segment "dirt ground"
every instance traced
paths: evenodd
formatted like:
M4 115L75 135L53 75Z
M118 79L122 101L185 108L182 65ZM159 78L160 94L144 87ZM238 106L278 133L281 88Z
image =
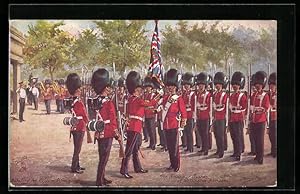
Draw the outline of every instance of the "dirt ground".
M42 103L39 104L39 110L33 110L33 106L26 105L24 116L25 122L20 123L17 119L18 115L12 115L9 124L9 178L10 186L14 187L23 186L48 186L95 187L96 174L98 163L98 157L97 144L86 144L86 133L80 156L80 164L86 168L84 174L75 174L70 172L70 166L72 158L73 148L73 143L69 141L69 132L68 127L63 125L63 118L69 114L59 114L55 112L56 108L55 101L52 101L51 114L46 116L45 105ZM250 150L250 144L248 135L245 135L245 152L242 156L242 160L238 162L229 157L232 153L232 141L228 133L228 149L222 159L215 158L212 154L216 151L215 141L213 136L213 146L208 156L201 156L196 152L200 149L195 148L193 153L186 153L181 148L181 168L179 172L167 171L164 169L169 166L168 152L162 152L159 146L156 151L145 148L150 144L143 142L141 149L145 157L140 159L144 168L150 171L145 174L136 174L133 170L132 162L130 162L129 173L135 178L131 179L124 179L119 172L120 168L121 160L118 156L118 142L114 140L113 145L106 170L106 177L114 181L110 187L178 187L204 188L209 187L258 187L275 186L277 179L277 159L266 155L270 152L270 142L267 134L265 137L265 150L264 165L259 165L253 160L254 156L248 156L247 154Z

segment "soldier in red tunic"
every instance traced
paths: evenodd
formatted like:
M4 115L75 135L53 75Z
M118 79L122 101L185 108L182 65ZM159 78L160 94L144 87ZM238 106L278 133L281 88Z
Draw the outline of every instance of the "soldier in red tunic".
M211 97L211 93L208 91L206 89L208 85L209 81L209 77L206 73L202 72L196 76L196 82L198 89L197 94L196 105L197 111L196 109L197 121L197 129L199 132L201 140L202 145L200 151L197 152L202 153L204 154L202 155L208 155L209 145L209 125L211 125L210 120L210 115Z
M158 100L154 99L150 101L147 101L142 98L143 90L142 85L142 81L140 75L136 71L132 71L127 75L126 82L126 86L130 95L128 99L127 110L127 116L129 120L127 131L127 139L125 153L125 158L123 158L120 170L120 173L126 178L133 178L128 172L128 163L132 154L133 156L133 161L134 171L137 173L147 173L148 170L143 169L138 155L139 149L142 143L142 134L143 118L145 114L145 107L150 106L154 106Z
M243 133L244 123L247 106L247 99L246 95L242 92L240 90L244 88L245 84L245 78L244 74L238 71L233 74L231 79L231 83L233 90L233 92L230 97L229 102L230 115L229 122L229 127L232 140L233 144L234 153L230 156L235 158L236 162L241 160L241 155L243 148Z
M157 149L156 148L156 135L155 120L155 116L156 116L153 110L156 109L156 104L152 106L145 107L145 120L144 127L145 131L149 134L150 142L148 147L146 148L150 148L153 150ZM143 85L145 90L144 95L144 100L149 101L150 101L154 98L156 94L153 92L154 86L150 77L145 77Z
M109 77L109 72L105 69L101 68L93 73L91 81L92 88L93 88L101 105L97 111L96 116L99 120L104 122L104 128L102 132L96 131L95 134L95 138L98 142L99 161L98 166L96 182L97 186L109 185L112 181L105 178L105 168L108 161L111 149L113 139L114 137L117 141L120 136L117 129L117 124L116 111L115 106L112 101L108 96L112 93L111 83L111 79Z
M276 74L275 72L271 74L270 74L268 82L269 86L269 90L270 106L270 116L269 121L270 119L269 130L269 137L271 144L271 151L270 155L271 155L275 158L277 155L277 144L276 140L277 128L277 94L276 85L277 81L276 78Z
M193 129L195 125L196 118L195 109L195 103L196 97L195 92L191 90L194 84L194 77L192 73L185 73L182 78L183 92L182 97L184 101L186 107L187 115L187 122L183 132L183 137L186 136L186 141L187 149L184 150L186 151L193 152L193 144L194 146L193 139Z
M270 102L269 97L265 91L263 91L267 81L267 74L263 71L259 71L255 73L254 80L254 85L257 90L258 91L254 93L251 98L251 107L253 114L253 129L256 148L256 155L255 159L259 164L263 164L264 146L264 134L266 126L268 128L266 125L267 119L268 121L267 114L268 110L269 112Z
M165 83L167 90L168 88L169 93L168 95L164 95L162 105L162 111L163 128L165 132L170 161L171 165L166 169L170 170L174 170L175 172L179 171L180 167L179 140L179 131L181 134L186 122L187 118L187 114L183 98L176 93L179 87L180 81L179 72L175 69L170 69L166 74L165 79Z
M227 99L227 95L225 91L223 89L227 87L228 82L227 78L224 74L223 72L217 72L214 77L214 83L216 90L213 97L213 107L214 113L213 130L216 141L217 148L217 152L213 155L217 155L220 158L222 158L224 154L224 147L225 143L224 142L226 133L224 133L226 126L226 119Z
M78 122L76 125L71 127L71 133L73 136L74 150L72 159L72 163L71 170L72 172L81 174L85 168L81 167L79 163L79 156L81 149L84 136L86 129L86 124L88 121L88 119L84 104L83 103L80 98L81 92L81 81L79 76L75 73L72 73L67 76L66 85L67 88L71 96L72 99L73 97L73 102L71 106L71 111L73 116L77 118Z

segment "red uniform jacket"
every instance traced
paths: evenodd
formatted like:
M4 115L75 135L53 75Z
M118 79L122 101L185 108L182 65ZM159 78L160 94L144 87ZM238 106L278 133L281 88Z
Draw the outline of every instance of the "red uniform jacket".
M157 104L155 104L152 106L145 107L145 118L154 118L155 116L154 112L153 112L156 107L154 106ZM155 93L151 92L152 93L145 93L144 98L146 100L150 101L155 97Z
M49 88L46 88L44 92L43 91L44 100L51 100L53 95L53 89L51 87L47 87Z
M204 90L202 93L198 93L197 96L196 106L197 108L197 119L202 120L206 120L210 118L209 114L210 114L211 93L208 91Z
M266 92L262 91L260 92L255 92L252 96L251 104L253 108L253 123L266 122L267 120L267 114L266 114L269 108L270 104L269 96Z
M171 104L169 108L164 121L163 122L163 129L166 130L170 129L179 128L179 122L177 119L178 114L181 113L181 119L187 119L187 114L183 98L181 97L183 96L179 96L179 97L176 101ZM167 102L171 97L173 95L164 95L162 105L165 106Z
M59 92L58 99L62 100L66 97L67 93L67 91L65 87L64 86L60 86L59 88Z
M187 115L187 119L189 119L193 118L193 114L195 110L195 92L191 91L184 91L182 97L184 101L186 109Z
M213 106L214 108L214 119L217 120L221 120L225 119L226 115L226 110L227 106L226 105L227 99L227 95L225 91L216 91L214 94L213 100L214 102Z
M127 129L129 131L134 131L140 133L141 133L143 124L143 119L145 115L145 107L148 106L154 106L157 102L156 100L146 101L144 99L131 95L128 99L127 110L128 110L127 114L129 118L129 125Z
M73 102L75 102L73 106L73 110L75 114L76 117L80 117L82 118L79 118L79 122L78 123L73 130L82 131L86 131L86 125L88 121L88 118L85 107L82 101L78 98Z
M116 115L115 106L111 100L107 97L102 100L102 107L100 111L99 112L105 124L104 127L104 134L103 138L107 138L114 137L115 135L115 131L117 128L117 120ZM100 138L102 138L101 135Z
M247 108L247 98L245 94L238 91L238 92L231 94L229 102L230 116L229 122L233 122L242 121L245 119L245 116Z
M270 120L275 121L273 120L277 120L277 92L271 92L270 90L269 94L270 102Z

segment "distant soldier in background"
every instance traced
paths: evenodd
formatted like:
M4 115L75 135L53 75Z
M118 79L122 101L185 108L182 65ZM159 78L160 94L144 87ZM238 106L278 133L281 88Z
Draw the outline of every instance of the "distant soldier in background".
M183 132L183 138L184 136L186 137L186 141L187 149L184 150L186 151L193 152L193 131L195 124L195 122L194 124L196 118L193 118L196 116L195 111L195 102L196 96L195 92L191 90L191 88L194 84L194 77L192 73L185 73L182 77L183 92L182 96L186 107L187 115L187 122Z
M213 78L210 74L209 76L208 74L209 80L207 87L207 91L209 91L211 96L212 97L213 97L214 91L215 91L213 85L214 87ZM209 150L212 149L212 134L211 130L209 130L208 135L208 148ZM212 115L213 113L211 112L210 114ZM212 123L209 124L212 125ZM212 101L211 102L212 104Z
M226 106L227 100L227 95L225 91L223 89L227 87L228 82L227 78L223 72L217 72L214 77L214 83L216 90L213 97L213 105L214 113L213 130L216 141L217 148L217 152L213 155L217 155L220 158L222 158L224 154L224 141L226 133L224 133L226 126L226 112L227 104Z
M23 82L22 80L20 83L19 81L19 87L16 91L17 94L18 92L19 96L19 105L20 103L19 110L19 121L22 122L26 120L23 119L23 115L25 107L26 92L24 83Z
M197 75L196 80L196 84L198 85L197 98L196 102L197 114L197 129L199 132L201 139L202 146L200 151L197 151L204 155L208 155L209 145L209 137L210 113L210 109L211 97L210 99L211 93L205 88L207 88L209 81L209 76L204 72L202 72Z
M271 144L271 152L269 155L273 156L275 158L277 155L277 89L276 91L277 77L275 72L271 74L270 75L268 80L269 88L270 107L270 115L269 122L270 120L269 127L269 137Z
M31 90L31 83L29 82L27 87L26 88L27 103L30 105L32 105L33 100L32 95L33 97Z
M252 103L251 105L253 109L253 129L256 148L256 155L255 159L259 164L263 164L264 148L264 138L265 128L268 128L268 122L267 124L268 119L267 114L269 110L270 104L269 95L268 97L267 93L263 90L267 82L267 74L263 71L259 71L255 73L254 80L254 84L257 90L257 92L253 94L252 99Z
M233 144L234 153L230 156L235 158L236 162L241 160L241 155L243 148L243 132L245 116L245 112L247 108L247 99L246 95L242 92L240 90L244 88L245 84L245 78L244 74L238 71L233 74L231 79L231 83L233 90L233 92L230 97L229 104L230 113L229 126L231 136Z
M53 90L51 86L50 88L51 81L50 79L46 79L45 82L45 90L42 91L42 94L44 99L46 110L47 113L45 114L50 114L51 112L51 99L52 99L54 95L54 91Z
M66 93L66 89L64 85L64 79L60 79L58 82L58 92L57 96L58 106L58 110L60 114L62 114L65 112L64 103L63 105L63 100L66 96L67 95Z
M35 77L33 78L32 79L32 85L33 85L31 89L32 95L33 95L33 99L35 110L38 110L38 103L39 93L40 93L37 87L36 86L37 82L37 78Z
M253 127L253 110L252 112L251 107L247 107L250 108L249 115L246 116L249 116L248 131L247 130L246 134L249 134L250 148L250 153L249 151L248 155L256 155L256 149L254 136ZM254 73L251 77L250 84L251 90L251 94L248 94L250 98L251 98L251 97L256 91L256 89L254 85L253 86L254 76L255 75ZM251 100L253 99L250 99L250 103L251 105Z
M144 127L145 131L147 131L150 140L149 145L147 148L152 148L150 149L155 150L156 148L156 137L155 118L154 109L156 108L156 104L152 105L154 106L149 106L145 107L145 116ZM149 77L145 77L143 84L144 90L144 100L146 101L150 101L154 99L155 95L156 94L152 91L154 88L154 84L152 83L152 79Z

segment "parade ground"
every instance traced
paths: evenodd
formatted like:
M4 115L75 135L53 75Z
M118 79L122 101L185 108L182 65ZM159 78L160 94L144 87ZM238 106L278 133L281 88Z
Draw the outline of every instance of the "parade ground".
M83 174L73 174L70 169L73 151L73 138L69 143L69 127L63 124L63 118L71 114L60 114L55 112L56 108L55 101L52 101L51 110L51 115L46 115L45 104L39 103L39 110L34 110L32 106L26 104L24 115L25 122L19 122L18 115L11 115L9 123L9 160L9 186L37 186L42 187L46 186L75 187L95 187L96 177L99 158L97 144L87 144L86 133L80 155L80 165L86 168ZM241 161L236 161L230 156L233 152L232 141L228 132L228 149L225 153L224 157L220 159L212 155L216 152L216 146L214 136L213 139L213 145L207 156L201 156L197 151L200 149L195 147L193 153L184 152L184 148L180 147L181 165L179 172L167 171L166 168L170 165L168 153L161 150L158 145L155 150L148 149L149 142L143 142L141 149L144 159L140 156L143 168L150 171L144 174L134 172L132 162L129 163L129 174L133 176L133 179L126 179L119 173L122 160L118 157L119 149L118 141L114 140L106 170L105 177L113 181L110 187L189 187L197 188L236 187L268 187L276 186L277 178L277 159L267 155L270 151L270 142L267 133L265 136L265 153L263 165L258 165L253 156L246 155L250 150L250 145L249 136L245 134L245 151L242 155ZM158 143L159 145L159 137L157 133Z

